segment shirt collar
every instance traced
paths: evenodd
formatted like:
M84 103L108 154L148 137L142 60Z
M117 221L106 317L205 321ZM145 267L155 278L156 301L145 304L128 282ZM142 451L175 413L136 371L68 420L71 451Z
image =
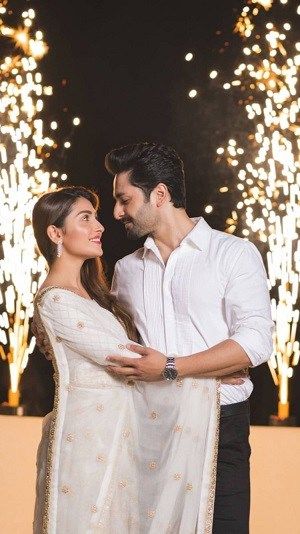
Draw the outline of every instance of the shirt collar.
M181 242L179 246L181 246L185 243L193 246L199 249L200 251L205 252L208 250L209 242L211 237L212 229L202 217L192 218L192 220L196 223L193 228L185 237ZM149 235L144 243L143 258L144 258L147 252L151 250L157 255L160 255L154 239Z

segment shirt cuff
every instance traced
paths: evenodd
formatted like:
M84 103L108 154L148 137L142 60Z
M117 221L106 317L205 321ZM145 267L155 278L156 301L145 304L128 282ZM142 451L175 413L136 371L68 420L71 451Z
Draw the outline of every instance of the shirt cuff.
M246 353L251 362L251 366L255 367L259 365L268 361L272 353L273 348L272 339L268 340L267 337L260 334L255 330L247 329L245 328L240 330L228 338L238 343Z

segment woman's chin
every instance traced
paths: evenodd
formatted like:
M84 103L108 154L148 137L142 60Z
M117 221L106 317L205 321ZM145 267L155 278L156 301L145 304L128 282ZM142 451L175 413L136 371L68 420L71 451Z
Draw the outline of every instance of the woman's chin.
M98 257L102 257L103 256L103 252L102 248L99 247L98 250L98 252L95 251L94 253L91 252L90 254L85 256L84 261L88 260L89 259L94 259Z

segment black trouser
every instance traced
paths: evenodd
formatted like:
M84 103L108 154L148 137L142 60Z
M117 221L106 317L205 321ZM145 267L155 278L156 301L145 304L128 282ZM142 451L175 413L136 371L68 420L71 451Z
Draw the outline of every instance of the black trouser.
M250 485L249 460L250 456L249 433L250 418L249 407L249 402L246 401L221 407L219 446L218 452L217 475L213 530L213 534L249 534Z

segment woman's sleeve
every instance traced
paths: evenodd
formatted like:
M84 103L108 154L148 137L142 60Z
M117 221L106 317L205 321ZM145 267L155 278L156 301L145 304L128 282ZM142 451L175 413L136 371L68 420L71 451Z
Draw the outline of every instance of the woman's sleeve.
M46 327L51 331L57 342L61 342L68 347L74 352L100 365L113 365L105 359L109 355L120 355L135 358L140 356L126 349L126 344L131 342L126 335L125 330L123 335L119 332L122 332L118 324L114 325L117 320L112 317L104 317L102 323L94 317L93 310L89 314L85 302L80 308L80 300L77 301L73 298L53 290L42 297L42 301L39 305L39 312ZM95 304L91 302L91 307ZM106 313L105 309L102 313Z

